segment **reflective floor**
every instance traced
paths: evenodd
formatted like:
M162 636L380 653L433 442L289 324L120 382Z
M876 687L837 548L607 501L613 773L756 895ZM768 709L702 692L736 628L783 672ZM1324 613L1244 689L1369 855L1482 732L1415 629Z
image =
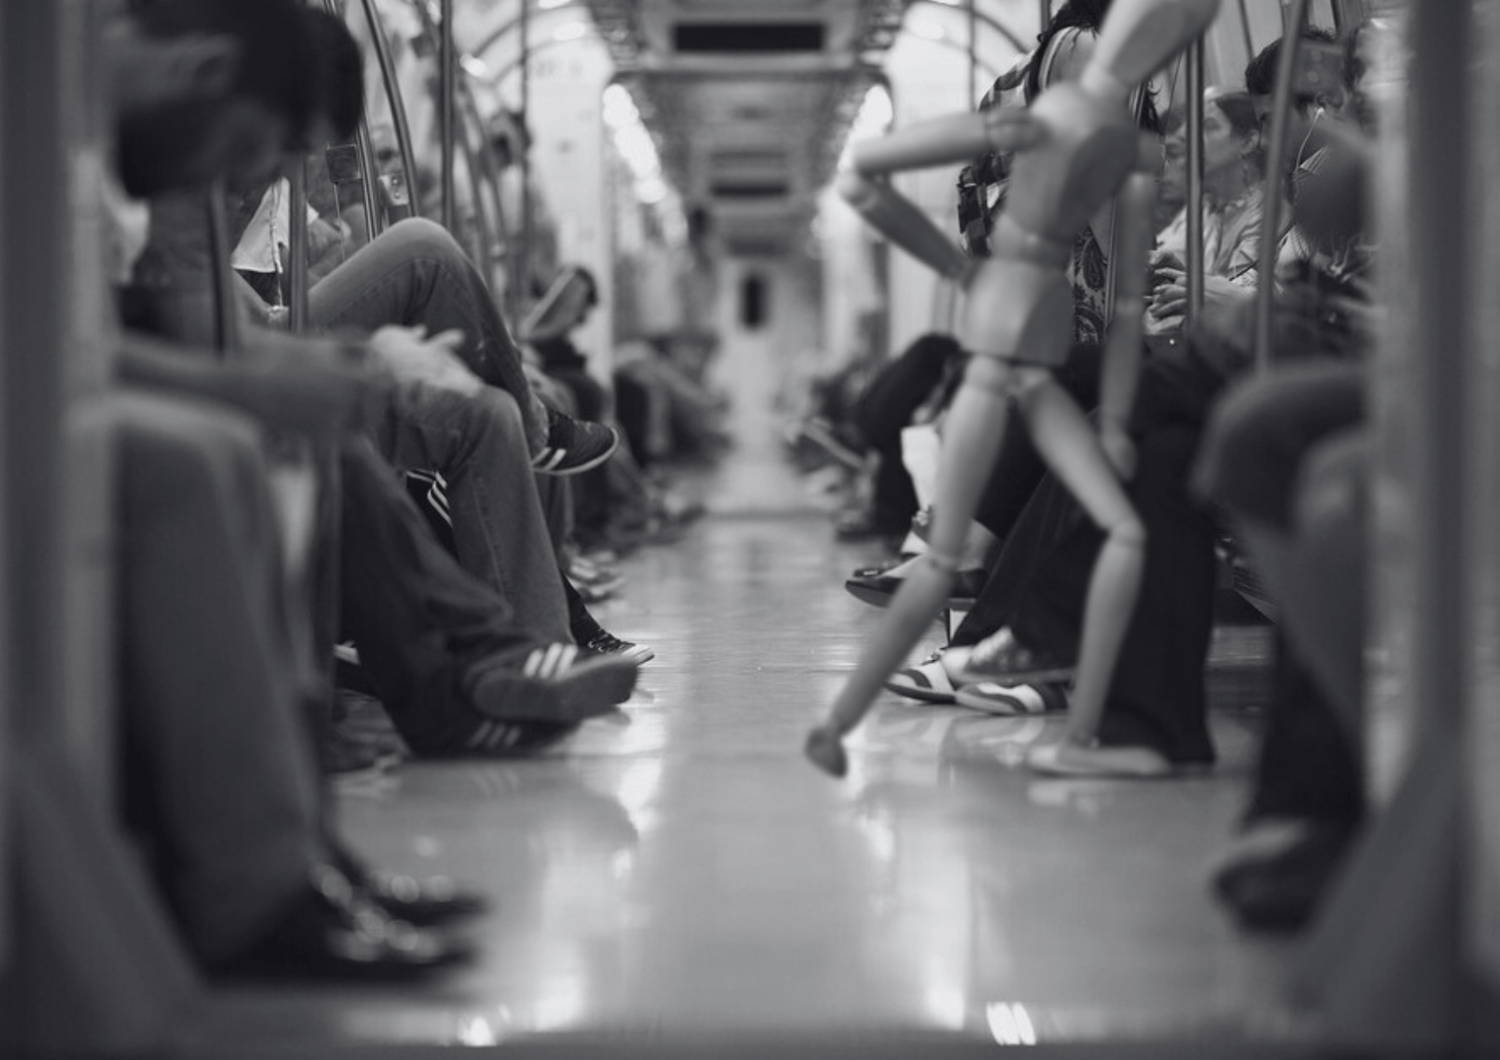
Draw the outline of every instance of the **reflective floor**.
M677 546L644 550L623 563L629 582L622 599L597 609L608 629L658 649L623 713L589 723L566 745L539 761L406 765L384 784L343 788L338 801L345 832L373 861L401 871L453 874L489 892L497 907L472 926L483 947L478 962L420 989L249 991L225 998L210 1033L243 1042L491 1044L568 1031L627 1041L778 1032L833 1038L906 1033L1008 1042L1125 1039L1237 1040L1288 1033L1278 988L1287 954L1272 943L1240 937L1207 892L1206 871L1240 811L1264 682L1262 629L1222 628L1212 673L1219 768L1195 779L1143 782L1040 780L1017 765L1025 748L1058 720L1008 720L884 696L852 742L852 774L840 783L815 772L799 755L804 729L825 710L878 614L840 589L848 570L878 553L833 541L828 520L769 447L743 446L704 486L711 511Z

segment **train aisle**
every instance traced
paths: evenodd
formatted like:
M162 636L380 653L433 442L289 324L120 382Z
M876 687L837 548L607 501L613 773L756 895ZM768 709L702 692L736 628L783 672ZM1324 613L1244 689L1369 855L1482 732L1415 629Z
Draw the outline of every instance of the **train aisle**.
M414 873L449 872L487 891L496 907L472 926L483 947L477 962L417 990L249 991L233 995L216 1028L240 1045L339 1042L486 1044L562 1032L638 1044L771 1031L865 1042L933 1035L1005 1041L1247 1037L1277 1024L1280 949L1240 938L1208 894L1205 868L1231 831L1252 750L1247 714L1261 687L1239 662L1259 649L1254 632L1228 630L1217 650L1215 732L1223 763L1212 775L1163 783L1035 779L1018 765L1025 746L1060 721L995 718L961 708L923 707L887 694L852 741L852 774L840 783L817 772L799 753L805 729L825 710L878 616L840 588L850 568L875 557L870 547L839 543L754 415L736 427L739 445L705 484L710 511L677 545L646 549L625 561L625 596L599 610L606 627L658 649L623 713L589 723L559 751L537 761L407 764L383 784L343 788L339 808L349 836L379 864Z

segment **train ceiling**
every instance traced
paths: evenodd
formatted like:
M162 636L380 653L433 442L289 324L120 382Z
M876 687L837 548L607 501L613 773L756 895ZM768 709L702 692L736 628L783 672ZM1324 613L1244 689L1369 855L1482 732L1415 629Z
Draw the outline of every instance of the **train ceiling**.
M831 175L848 128L868 88L880 78L880 66L911 0L586 0L592 17L661 149L664 170L688 202L709 204L727 238L778 244L804 228L818 192Z

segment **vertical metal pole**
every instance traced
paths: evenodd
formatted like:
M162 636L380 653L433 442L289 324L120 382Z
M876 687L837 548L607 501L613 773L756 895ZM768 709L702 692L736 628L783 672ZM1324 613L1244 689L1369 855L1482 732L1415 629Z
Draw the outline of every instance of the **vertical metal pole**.
M439 58L439 122L442 154L441 221L444 227L453 233L455 221L455 128L456 52L453 29L453 0L440 0L440 19L436 34Z
M1292 102L1292 79L1301 45L1301 31L1307 16L1308 0L1296 0L1290 13L1294 28L1283 36L1278 62L1267 153L1267 168L1263 198L1263 215L1254 334L1254 355L1257 372L1269 368L1271 354L1270 345L1274 290L1274 275L1282 223L1288 132Z
M1204 189L1204 165L1202 140L1204 116L1204 45L1201 38L1191 45L1186 54L1186 127L1187 225L1186 254L1187 304L1185 314L1185 326L1192 327L1202 308L1204 280L1204 234L1203 211Z
M290 185L289 204L288 272L290 293L289 308L290 330L300 334L307 329L308 297L308 248L306 166L303 160L291 166L288 175Z
M362 5L370 29L377 60L388 95L400 153L406 176L411 210L414 215L421 216L419 184L410 131L399 82L383 25L373 0L362 0ZM376 231L376 222L373 218L370 227L372 238Z
M1471 298L1471 246L1477 236L1468 206L1470 149L1475 124L1469 120L1469 4L1414 4L1412 11L1412 100L1422 118L1410 123L1411 242L1418 345L1411 351L1417 383L1417 460L1412 485L1417 528L1418 606L1414 679L1431 714L1453 724L1461 721L1467 690L1470 642L1465 614L1467 597L1464 540L1468 494L1467 417Z
M968 48L968 80L970 107L977 106L980 94L977 85L978 59L977 51L978 47L977 36L978 29L977 0L967 0L968 28L967 44Z
M529 157L530 145L530 21L529 0L522 0L520 20L520 132L525 142L520 145L521 207L521 227L517 274L510 285L514 293L514 304L516 313L529 299L529 268L533 226L533 208L530 185L531 165Z
M1255 54L1254 42L1248 13L1247 0L1239 0L1238 7L1243 38L1247 56L1252 58Z

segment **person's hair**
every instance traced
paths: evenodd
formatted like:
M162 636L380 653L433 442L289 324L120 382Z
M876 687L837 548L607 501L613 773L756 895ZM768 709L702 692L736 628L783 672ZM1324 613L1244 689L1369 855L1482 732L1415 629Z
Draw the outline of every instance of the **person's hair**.
M1269 96L1274 92L1282 38L1278 38L1270 43L1252 58L1246 66L1244 72L1245 89L1250 95ZM1333 31L1320 27L1305 27L1300 36L1302 40L1331 44L1336 43L1339 39ZM1308 106L1316 101L1310 94L1299 93L1294 102L1299 106Z
M1037 45L1027 69L1024 85L1024 97L1029 104L1044 88L1040 81L1043 59L1054 38L1063 31L1074 28L1097 34L1113 0L1066 0L1037 38ZM1161 118L1155 104L1154 93L1147 88L1142 101L1139 124L1141 128L1160 134L1162 130Z
M593 307L599 305L599 290L597 281L591 270L581 265L572 266L576 276L582 280L586 285L588 293L586 303L589 307Z
M1231 91L1213 97L1208 102L1218 107L1221 112L1229 123L1234 134L1240 137L1259 136L1261 126L1251 95L1246 92ZM1264 172L1265 154L1263 146L1259 146L1247 157L1256 167L1258 172Z
M337 140L346 141L353 138L364 109L363 57L358 45L342 18L322 8L307 8L304 13L310 38L316 57L317 109L331 122Z
M287 120L293 134L300 135L308 126L315 100L315 60L303 18L303 6L296 0L160 0L139 5L132 17L142 34L157 39L169 39L194 34L225 35L233 39L240 50L230 94L259 102Z

